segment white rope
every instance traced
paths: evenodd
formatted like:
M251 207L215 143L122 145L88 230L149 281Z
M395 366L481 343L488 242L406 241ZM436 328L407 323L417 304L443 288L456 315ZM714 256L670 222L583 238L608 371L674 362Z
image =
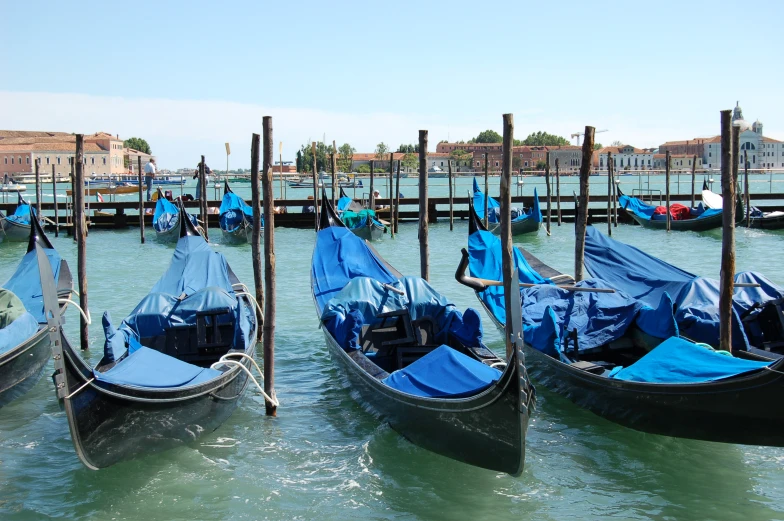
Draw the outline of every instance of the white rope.
M66 396L64 399L69 399L81 391L86 387L92 382L96 379L95 378L91 378L81 386L73 392Z
M769 366L764 366L763 368L772 372L784 375L784 372L773 369Z
M226 359L229 357L234 357L247 358L254 365L262 380L264 380L262 371L254 359L250 356L244 353L227 353L221 357L218 361L212 364L209 368L214 369L221 364L230 365L235 365L245 372L266 400L276 407L280 406L278 400L270 397L259 384L250 371L239 361Z
M239 282L232 285L232 289L236 291L237 289L241 289L245 292L249 292L249 288L243 283Z
M490 365L491 368L502 367L500 366L505 367L508 365L507 362L503 361L499 361Z
M66 304L66 309L68 305L74 305L78 309L85 321L87 325L91 325L91 316L88 309L86 313L80 306L73 301L69 299L65 299L61 298L62 299L58 299L58 303L62 304Z
M252 302L259 314L263 317L264 315L263 311L256 300L253 295L246 291L242 292L235 292L235 295L239 297L240 296L245 296L249 298Z

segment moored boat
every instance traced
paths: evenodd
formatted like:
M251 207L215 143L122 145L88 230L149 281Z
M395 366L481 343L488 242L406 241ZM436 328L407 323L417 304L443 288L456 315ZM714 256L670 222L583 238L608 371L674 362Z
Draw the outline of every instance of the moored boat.
M35 209L18 194L18 204L15 210L14 214L6 216L2 218L2 228L4 239L8 241L19 242L28 241L31 234L31 228L32 216L35 215Z
M674 231L705 231L722 227L723 211L719 209L711 209L702 204L695 208L689 208L679 204L673 204L669 209L671 216L670 229ZM656 229L666 229L667 225L666 209L661 206L655 206L649 205L637 198L625 195L618 189L620 207L636 222L645 228ZM742 218L742 205L738 199L736 207L736 223Z
M225 181L223 197L219 211L220 214L219 219L220 226L225 242L235 244L252 242L253 219L253 210L251 206L247 205L243 199L237 195L231 190L227 181ZM263 229L263 219L262 221L262 231Z
M180 232L180 221L181 215L186 215L194 227L203 235L202 231L195 216L191 215L177 206L166 198L159 187L157 193L156 205L153 217L153 228L155 232L155 237L158 242L167 243L175 243L179 240Z
M376 218L376 214L374 210L366 209L346 195L342 187L340 190L340 198L337 204L338 214L345 226L350 229L353 233L361 238L370 241L380 240L387 231L386 226Z
M535 187L533 207L528 210L513 208L511 219L511 232L512 236L522 235L528 233L537 233L543 220L542 214L540 210L537 190ZM487 201L488 211L488 227L491 232L496 235L500 235L500 221L499 217L500 205L495 199L489 196ZM473 207L479 218L484 219L485 194L481 191L475 177L473 183Z
M368 243L360 239L344 226L326 197L322 197L320 225L313 256L311 282L315 305L331 356L358 394L360 401L411 442L433 452L476 466L517 475L523 470L528 419L534 404L534 391L528 382L521 354L514 353L509 360L499 359L482 344L480 316L471 308L463 314L425 281L417 277L404 277L376 253Z
M784 229L784 212L780 211L764 212L755 207L751 207L749 213L749 228L767 229L771 230ZM723 204L723 196L713 192L709 189L705 181L703 185L702 196L703 202L710 208L721 209ZM739 223L741 226L746 224L746 214L744 210Z

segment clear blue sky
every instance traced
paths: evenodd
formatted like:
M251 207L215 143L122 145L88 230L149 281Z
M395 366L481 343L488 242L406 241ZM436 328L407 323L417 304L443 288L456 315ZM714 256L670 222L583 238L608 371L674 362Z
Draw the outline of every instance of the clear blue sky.
M606 143L616 139L639 146L655 146L668 139L684 139L717 133L720 109L732 107L740 99L746 119L762 119L767 134L784 140L784 108L781 103L784 1L734 2L411 2L184 2L14 2L2 0L0 113L9 114L3 127L91 132L97 130L146 136L168 167L189 165L200 151L220 156L224 140L243 151L234 166L247 166L244 150L248 131L260 131L262 113L275 116L276 140L283 140L286 159L307 139L347 140L364 152L381 140L393 145L416 140L418 128L430 128L432 140L469 138L489 126L500 131L501 113L514 112L517 138L539 129L566 135L588 124L611 130L596 137Z

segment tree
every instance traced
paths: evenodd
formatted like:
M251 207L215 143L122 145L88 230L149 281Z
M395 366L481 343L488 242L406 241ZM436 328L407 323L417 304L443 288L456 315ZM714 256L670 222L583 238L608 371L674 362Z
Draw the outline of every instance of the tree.
M344 143L338 150L338 157L337 161L339 170L343 172L351 172L353 164L353 155L356 150L347 143Z
M142 138L132 137L123 141L123 146L127 148L131 148L139 151L149 155L151 154L151 150L149 144Z
M402 144L398 147L397 152L400 153L418 153L419 151L419 146L417 143L416 145L412 144L404 145L406 144Z
M518 144L528 146L562 146L570 144L568 140L560 136L550 134L542 131L538 131L530 134Z
M406 153L403 158L401 162L402 166L409 169L414 170L418 168L419 159L417 154L411 153Z
M618 147L623 146L625 144L620 141L616 140L612 142L610 146Z
M322 142L318 142L316 146L316 162L318 172L330 170L330 163L329 154L331 153L332 149ZM313 164L312 145L309 143L302 145L302 146L299 152L300 160L300 171L308 173L312 172Z
M375 158L378 160L386 160L388 159L387 155L390 150L388 146L382 142L376 146L375 151Z
M461 166L469 166L469 165L473 158L473 154L462 149L455 149L450 154L450 159L454 161L457 166L460 166L462 162L464 164Z
M469 143L502 143L502 136L498 133L489 129L479 133L477 137L469 141Z
M600 143L595 143L594 146L594 150L599 150L603 148L603 145Z

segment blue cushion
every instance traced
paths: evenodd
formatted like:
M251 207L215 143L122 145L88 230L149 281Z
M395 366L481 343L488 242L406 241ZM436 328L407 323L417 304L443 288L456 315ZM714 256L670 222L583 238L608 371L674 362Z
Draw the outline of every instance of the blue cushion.
M205 382L221 375L220 371L201 367L187 363L149 348L142 346L109 370L105 372L94 371L95 378L102 382L118 385L124 385L153 388L169 388L190 386Z
M25 312L10 324L0 331L0 354L12 349L25 341L34 335L38 329L38 321L31 313Z
M388 386L408 394L419 396L437 398L470 396L478 393L486 389L501 377L501 372L463 354L445 345L442 345L405 368L394 372L382 381Z

